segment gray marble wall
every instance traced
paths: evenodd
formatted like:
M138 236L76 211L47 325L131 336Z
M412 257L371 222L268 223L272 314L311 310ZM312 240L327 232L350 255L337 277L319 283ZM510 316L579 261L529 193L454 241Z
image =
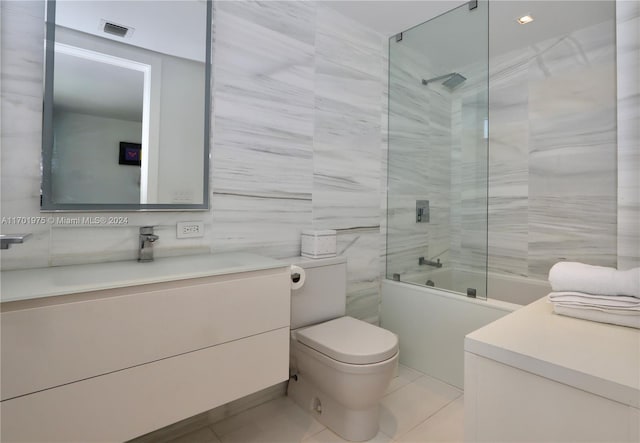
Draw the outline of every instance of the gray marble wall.
M617 238L618 268L623 269L640 266L640 1L616 1L617 36L617 101L618 111L617 115L618 173L618 222Z
M2 270L117 260L133 260L136 256L138 226L154 224L161 238L155 247L157 256L244 250L281 258L300 254L300 231L307 228L338 229L338 252L348 257L348 314L377 322L379 292L380 206L380 144L383 66L382 36L344 17L323 4L310 1L215 2L214 29L214 88L212 125L211 210L204 212L124 213L130 220L125 226L2 225L2 233L25 231L35 235L25 243L2 253ZM2 1L1 8L2 185L2 217L39 215L40 156L44 9L42 1ZM175 222L195 220L205 222L205 238L176 240Z
M616 91L615 22L611 20L490 59L490 106L489 271L546 279L550 267L556 262L564 259L606 266L616 266L617 176L616 149Z
M379 142L383 69L382 36L340 15L322 3L308 2L219 2L216 6L215 102L213 176L213 249L218 251L246 249L277 257L298 255L300 230L307 228L338 230L338 253L348 257L348 314L375 322L378 315L379 283L378 262L381 237L379 216L380 170Z
M423 85L421 81L442 74L437 66L432 66L424 54L403 41L399 43L390 39L390 53L388 142L390 148L388 154L388 177L386 206L388 211L387 226L387 276L399 273L403 281L424 280L425 266L419 266L418 258L422 256L434 261L439 258L445 265L449 265L450 231L452 116L453 93L438 83ZM430 223L416 223L416 200L430 200Z
M453 142L451 148L452 163L451 174L451 204L450 219L451 223L450 244L451 267L457 270L470 271L479 271L481 276L487 266L487 190L488 170L487 166L488 144L485 135L485 121L487 117L488 100L486 87L488 74L486 63L474 63L461 70L470 78L457 92L452 111L452 126ZM485 283L482 278L473 283L479 297L485 297Z
M379 299L379 280L378 265L381 236L379 212L380 202L380 151L383 80L386 74L382 53L383 39L381 35L340 15L320 2L318 8L316 43L315 88L313 220L315 228L338 229L338 251L348 257L348 291L347 314L377 322Z

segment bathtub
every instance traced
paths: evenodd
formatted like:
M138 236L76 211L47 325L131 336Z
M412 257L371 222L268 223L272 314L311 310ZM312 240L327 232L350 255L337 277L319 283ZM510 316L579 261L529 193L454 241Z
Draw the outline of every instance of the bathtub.
M487 278L488 300L476 299L430 287L422 286L425 282L420 279L420 285L383 279L381 287L381 301L380 320L381 326L397 334L400 342L400 363L463 389L464 339L465 335L498 319L533 301L545 296L550 290L548 283L519 277L504 276L490 273ZM461 292L466 292L466 287L483 286L484 278L480 273L447 270L430 271L428 278L438 285L453 282L453 288Z

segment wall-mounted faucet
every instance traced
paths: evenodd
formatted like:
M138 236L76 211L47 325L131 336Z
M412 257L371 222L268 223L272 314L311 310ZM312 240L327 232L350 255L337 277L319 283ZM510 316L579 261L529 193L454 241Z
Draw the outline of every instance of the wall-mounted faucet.
M139 251L138 262L148 262L153 261L153 243L159 239L159 236L153 234L154 226L146 226L140 227L139 240Z
M441 268L443 265L440 260L441 259L437 259L437 261L426 260L424 257L419 257L419 265L425 265L432 266L437 268Z

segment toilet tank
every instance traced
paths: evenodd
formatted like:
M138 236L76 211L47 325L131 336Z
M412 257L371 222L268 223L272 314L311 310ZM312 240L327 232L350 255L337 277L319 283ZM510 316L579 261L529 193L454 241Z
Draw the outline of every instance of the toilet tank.
M337 257L318 259L312 259L301 257L295 257L288 260L294 265L300 266L305 270L306 278L304 285L299 289L291 291L291 329L293 329L318 323L328 320L344 316L346 307L346 257Z

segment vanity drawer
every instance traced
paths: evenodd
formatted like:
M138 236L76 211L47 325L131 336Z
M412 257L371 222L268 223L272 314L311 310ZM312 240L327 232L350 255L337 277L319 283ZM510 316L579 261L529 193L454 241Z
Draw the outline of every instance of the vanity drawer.
M114 442L127 440L226 403L288 379L289 328L287 327L232 342L189 353L20 397L3 402L1 408L2 427L0 440L10 442Z
M269 270L109 290L70 296L71 301L12 310L3 309L1 321L2 395L3 400L178 355L288 326L290 322L290 277L286 267Z

